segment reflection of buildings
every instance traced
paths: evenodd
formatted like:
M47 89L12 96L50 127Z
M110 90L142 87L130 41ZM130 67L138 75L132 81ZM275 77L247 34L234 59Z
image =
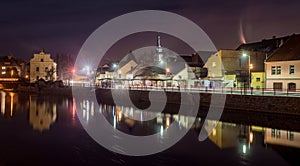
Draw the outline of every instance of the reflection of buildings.
M267 144L280 145L292 147L300 148L300 133L298 132L296 132L284 130L274 129L268 128L265 130L264 139L264 143Z
M238 147L241 154L247 154L250 148L250 145L253 141L253 133L250 128L249 126L241 125L237 125L232 123L221 122L211 120L206 124L205 128L209 133L212 128L210 136L209 134L209 139L221 149L225 148ZM214 129L213 126L217 126Z
M89 100L83 100L80 104L82 112L83 119L87 122L89 122L90 118L93 117L95 112L94 111L94 102L90 102Z
M38 130L40 131L47 130L49 129L51 124L55 122L56 118L56 103L50 103L50 102L45 100L41 103L39 103L36 96L30 96L30 100L29 117L29 121L31 125L32 125L34 130Z
M210 135L209 134L209 139L220 148L226 148L238 146L237 145L239 137L239 127L234 124L226 123L224 122L208 121L207 126L206 124L205 129L208 130L209 128L209 126L213 126L216 125L212 123L217 123L216 127L212 129L212 131Z
M9 113L10 118L11 117L13 116L14 106L14 99L15 93L11 92L5 93L7 92L2 91L0 92L1 94L1 114L4 115L6 114L4 113Z

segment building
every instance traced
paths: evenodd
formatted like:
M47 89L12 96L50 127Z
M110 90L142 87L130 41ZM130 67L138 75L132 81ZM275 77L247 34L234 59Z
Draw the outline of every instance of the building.
M2 56L4 57L0 57L0 81L18 81L21 77L25 78L29 76L27 74L26 71L26 62L23 60L18 59L12 56Z
M36 81L40 79L44 79L46 81L55 81L56 79L56 70L57 72L56 66L57 66L55 62L51 59L51 55L48 53L44 53L46 52L42 51L39 53L35 53L33 58L30 61L30 81L31 83Z
M278 48L275 52L268 56L268 57L265 63L266 77L266 88L269 88L283 90L281 89L295 90L300 88L300 35L292 35L289 39Z
M264 69L265 53L261 52L252 51L236 50L219 50L218 52L210 56L203 67L208 69L207 78L209 80L212 87L249 87L249 83L253 84L253 75L250 73L259 72L259 74L255 74L255 80L259 76L263 75ZM262 78L258 78L260 84L262 87L264 79ZM250 86L253 87L253 85Z

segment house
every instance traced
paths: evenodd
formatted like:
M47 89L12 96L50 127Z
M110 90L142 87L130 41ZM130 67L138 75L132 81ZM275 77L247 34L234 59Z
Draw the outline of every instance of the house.
M300 35L292 35L284 44L273 53L267 57L267 59L265 63L266 79L266 88L278 89L279 90L286 89L291 90L295 90L300 88Z
M46 52L42 51L39 53L35 53L33 58L30 61L30 81L31 83L36 81L40 79L44 79L46 81L50 81L48 80L55 81L56 79L56 73L57 69L56 68L57 64L51 59L51 55L48 53L44 53Z
M25 78L27 73L26 72L26 63L24 60L18 59L12 56L2 56L4 57L0 57L0 81L18 81L21 77Z
M208 69L207 79L208 79L213 87L249 87L249 83L252 83L253 75L251 78L251 73L257 72L264 73L264 67L265 53L261 52L254 51L234 50L219 50L219 51L210 56L204 66L204 67ZM263 81L263 78L260 78L259 81ZM262 75L261 73L257 75ZM250 86L253 87L253 85Z

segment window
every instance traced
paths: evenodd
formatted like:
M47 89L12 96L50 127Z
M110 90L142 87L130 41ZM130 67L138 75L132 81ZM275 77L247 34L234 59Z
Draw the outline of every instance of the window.
M2 70L5 70L7 68L4 66L2 66Z
M288 83L288 90L296 90L296 83Z
M216 62L212 62L212 67L216 67Z
M41 58L41 62L44 62L43 58Z
M282 84L281 82L274 82L273 85L273 89L278 90L282 90L283 85Z
M260 77L257 77L256 80L256 82L260 82Z
M275 75L276 73L276 68L277 67L273 66L271 68L271 75Z
M292 141L294 140L294 133L290 131L288 132L289 134L289 140Z
M281 66L272 66L271 69L271 75L281 75Z
M45 71L48 71L48 67L45 67Z
M39 71L39 67L36 67L36 71Z
M294 74L294 65L290 65L289 70L289 74Z
M45 80L48 80L48 76L45 76Z
M281 73L281 66L278 66L276 67L277 71L277 75L280 75Z
M36 76L36 80L39 80L39 76Z

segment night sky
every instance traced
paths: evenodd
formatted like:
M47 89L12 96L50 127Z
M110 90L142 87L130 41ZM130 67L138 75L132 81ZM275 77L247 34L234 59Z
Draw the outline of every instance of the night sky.
M281 0L213 0L206 1L196 0L152 0L148 1L144 0L108 0L102 1L98 0L94 1L72 0L46 0L40 1L26 0L5 0L0 2L0 56L11 55L28 60L32 57L32 53L44 48L48 52L55 54L66 53L76 57L81 46L89 35L102 24L111 19L118 16L129 12L141 10L163 10L173 12L181 15L193 21L201 27L210 37L218 49L230 49L235 48L245 40L241 37L244 36L246 42L252 42L270 38L273 36L282 36L300 33L300 0L291 0L287 1ZM146 35L148 40L144 40L143 45L155 45L155 35ZM115 51L114 56L133 49L132 42L130 46L122 45L119 53ZM170 42L162 41L165 47L172 49L177 44ZM183 49L181 53L188 53ZM243 36L241 33L241 27L243 29Z

